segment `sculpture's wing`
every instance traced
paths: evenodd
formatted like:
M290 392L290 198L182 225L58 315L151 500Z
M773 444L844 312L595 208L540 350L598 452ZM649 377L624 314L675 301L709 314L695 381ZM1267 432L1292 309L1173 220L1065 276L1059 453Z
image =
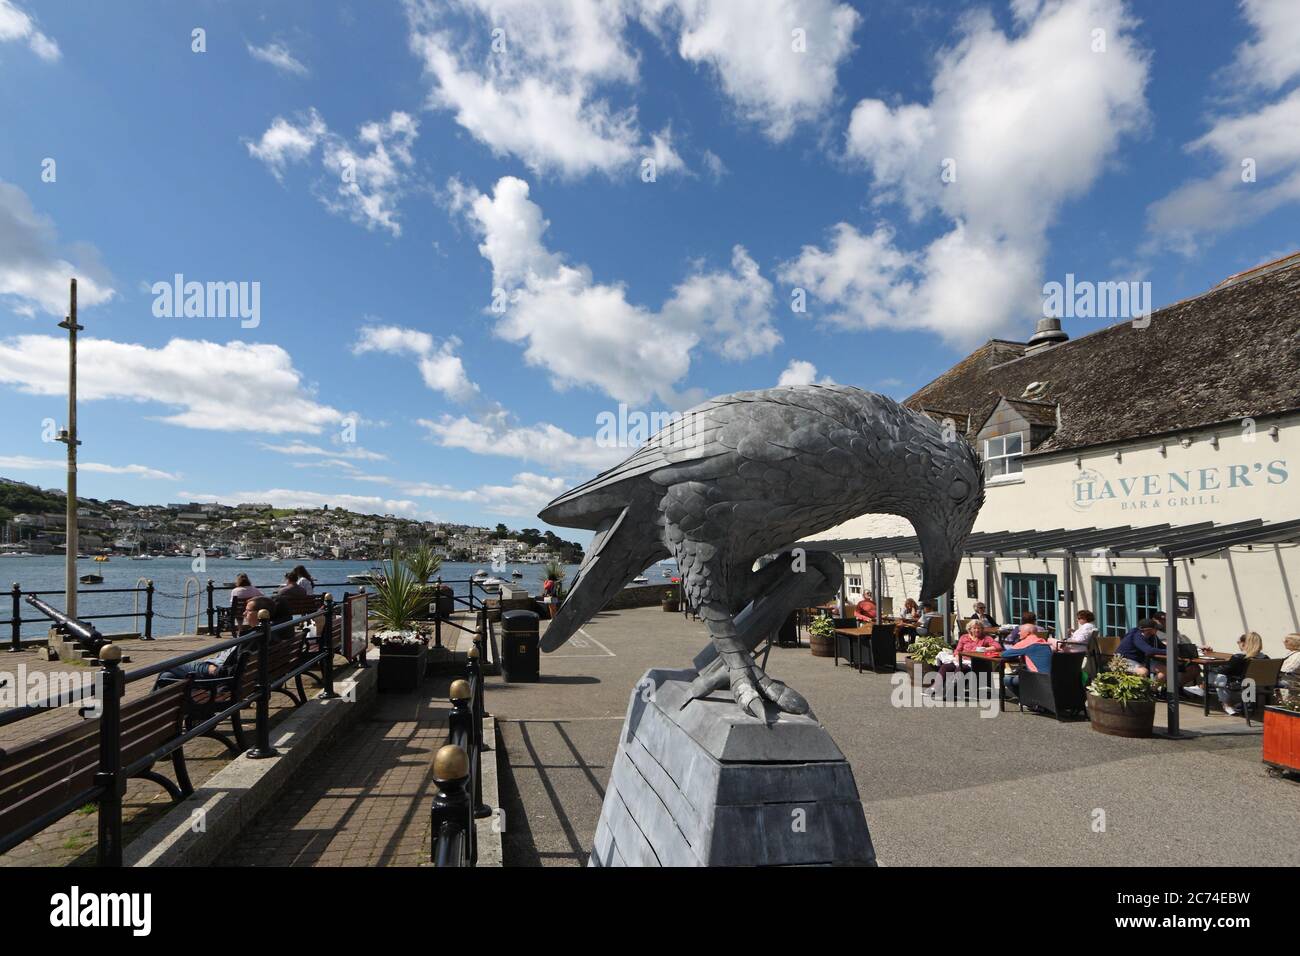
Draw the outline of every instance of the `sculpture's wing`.
M853 426L852 415L861 414L861 402L880 398L845 386L802 386L735 393L710 400L691 409L659 431L649 441L620 464L556 498L538 516L548 524L594 529L623 510L633 498L632 486L642 481L660 487L680 482L740 478L742 486L766 466L778 467L802 456L824 474L827 491L855 471L851 456L860 450L854 443L860 433Z

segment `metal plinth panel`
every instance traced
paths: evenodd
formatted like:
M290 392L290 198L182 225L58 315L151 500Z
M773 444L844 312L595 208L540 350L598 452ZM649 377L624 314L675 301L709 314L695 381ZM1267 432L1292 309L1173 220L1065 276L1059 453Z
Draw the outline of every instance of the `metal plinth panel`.
M850 766L824 728L813 717L784 714L771 707L766 722L741 713L726 690L686 704L693 671L651 669L634 689L596 830L591 866L875 865L874 851Z

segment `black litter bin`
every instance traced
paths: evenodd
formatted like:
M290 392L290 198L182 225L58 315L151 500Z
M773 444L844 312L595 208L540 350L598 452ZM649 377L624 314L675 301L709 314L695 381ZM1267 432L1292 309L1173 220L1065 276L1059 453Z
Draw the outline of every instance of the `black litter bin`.
M502 672L507 682L535 682L539 680L539 615L534 611L520 609L506 611L501 614L502 634Z

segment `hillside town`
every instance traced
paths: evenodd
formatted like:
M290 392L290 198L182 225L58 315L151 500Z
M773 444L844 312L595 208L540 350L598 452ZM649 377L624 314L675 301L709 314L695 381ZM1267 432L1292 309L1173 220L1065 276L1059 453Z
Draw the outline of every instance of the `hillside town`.
M515 563L576 563L582 559L582 546L534 528L512 530L500 523L494 528L357 513L337 508L274 508L270 503L171 503L163 505L140 505L121 500L78 499L79 550L86 554L119 554L144 559L169 555L189 556L201 551L210 557L318 560L379 560L394 551L426 543L446 561L486 562L496 557ZM66 520L64 493L0 477L0 552L11 554L63 553Z

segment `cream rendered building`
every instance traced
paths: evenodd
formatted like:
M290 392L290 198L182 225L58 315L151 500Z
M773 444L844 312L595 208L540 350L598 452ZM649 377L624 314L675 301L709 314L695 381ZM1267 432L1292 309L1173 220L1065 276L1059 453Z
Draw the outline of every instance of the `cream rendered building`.
M1242 631L1259 631L1269 656L1284 656L1283 636L1300 631L1300 364L1300 254L1231 278L1205 294L1155 312L1147 321L1123 322L1070 341L1054 320L1044 320L1028 344L992 340L905 401L906 405L955 424L986 461L986 499L953 592L954 610L962 615L981 599L998 621L1014 620L1027 608L1053 623L1082 607L1094 610L1103 633L1119 634L1153 610L1177 607L1177 630L1199 644L1232 651ZM920 559L880 551L880 539L914 534L909 522L892 516L866 515L815 537L845 557L846 599L855 602L872 581L871 552L879 557L879 595L895 608L920 591ZM980 552L978 542L1000 532L1041 532L1041 547L998 546L998 555ZM1213 541L1195 555L1174 557L1175 601L1167 594L1169 559L1158 547Z

